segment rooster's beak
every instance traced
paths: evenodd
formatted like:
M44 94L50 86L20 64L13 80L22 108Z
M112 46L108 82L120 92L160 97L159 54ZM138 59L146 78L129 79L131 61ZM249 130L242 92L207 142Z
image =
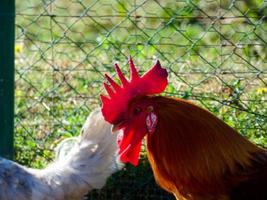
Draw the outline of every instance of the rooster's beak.
M119 130L124 127L125 123L125 121L123 121L112 125L112 130L111 128L112 132L115 132Z

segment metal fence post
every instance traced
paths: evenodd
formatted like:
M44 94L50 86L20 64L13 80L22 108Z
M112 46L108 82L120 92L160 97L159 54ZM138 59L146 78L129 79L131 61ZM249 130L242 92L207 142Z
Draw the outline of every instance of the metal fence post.
M12 158L13 154L13 142L14 120L14 47L15 25L15 0L1 0L0 3L0 38L2 49L0 55L0 155L4 157Z

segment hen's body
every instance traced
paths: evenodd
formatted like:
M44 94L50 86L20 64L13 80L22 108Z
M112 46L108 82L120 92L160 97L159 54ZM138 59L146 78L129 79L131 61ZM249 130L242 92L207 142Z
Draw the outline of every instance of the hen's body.
M80 136L76 138L70 150L66 153L62 152L70 143L66 142L60 145L61 150L56 160L46 168L41 170L26 168L12 161L0 157L0 200L76 200L80 199L89 191L95 188L99 188L103 187L106 181L107 177L111 175L116 169L116 160L115 155L117 150L116 143L116 136L110 132L110 125L105 122L99 110L96 110L90 115L84 125Z
M147 139L147 148L149 160L153 170L157 182L165 189L175 195L177 199L212 200L225 200L232 199L236 200L247 199L267 200L267 151L258 147L250 142L226 124L207 111L186 101L178 99L162 97L143 97L135 101L153 102L154 110L159 119L156 131L152 134L148 134Z

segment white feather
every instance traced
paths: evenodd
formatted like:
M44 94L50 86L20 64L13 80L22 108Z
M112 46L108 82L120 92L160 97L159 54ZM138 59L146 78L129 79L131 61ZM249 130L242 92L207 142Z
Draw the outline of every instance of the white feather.
M26 168L12 161L0 157L0 200L75 200L82 199L87 192L95 188L98 189L104 186L107 178L122 166L117 164L116 159L117 146L116 143L116 134L111 134L111 126L105 122L99 109L97 109L90 114L83 127L79 137L68 139L60 143L56 149L56 160L46 168L41 170Z

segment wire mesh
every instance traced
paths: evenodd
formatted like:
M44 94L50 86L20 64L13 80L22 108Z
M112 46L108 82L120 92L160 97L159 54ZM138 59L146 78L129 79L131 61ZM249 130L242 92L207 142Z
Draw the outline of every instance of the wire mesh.
M36 167L41 167L47 164L53 156L53 147L63 138L77 135L88 113L100 104L98 96L102 90L101 83L104 79L104 73L114 74L113 63L117 60L125 73L127 72L127 61L129 54L133 57L138 68L142 71L150 67L155 59L160 59L162 64L169 71L169 86L164 94L191 100L208 109L257 144L267 146L266 132L267 128L267 50L267 2L255 0L249 1L223 1L211 0L207 1L139 0L130 1L122 0L41 0L16 1L16 75L16 88L15 93L16 99L15 134L16 159L21 163ZM124 171L114 175L103 190L94 192L88 195L88 199L174 199L155 185L153 176L145 158L143 158L142 164L137 168L126 167Z

